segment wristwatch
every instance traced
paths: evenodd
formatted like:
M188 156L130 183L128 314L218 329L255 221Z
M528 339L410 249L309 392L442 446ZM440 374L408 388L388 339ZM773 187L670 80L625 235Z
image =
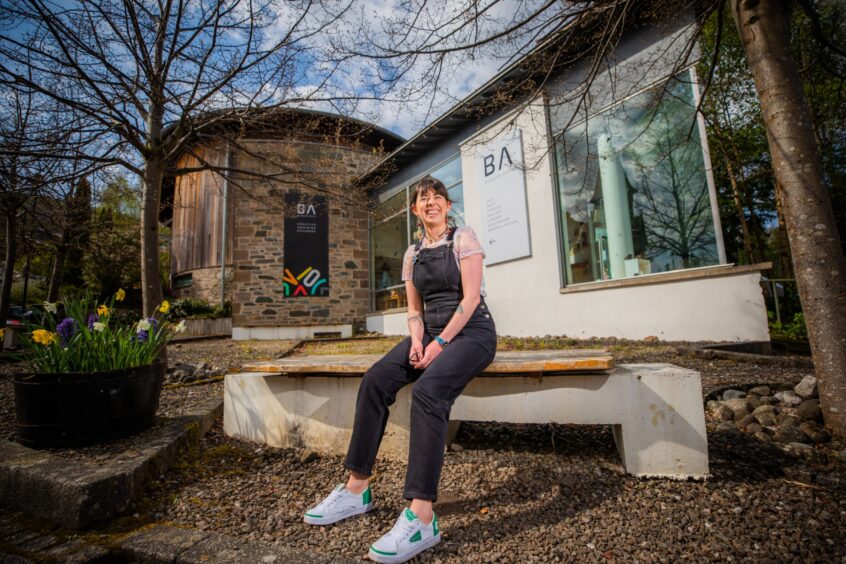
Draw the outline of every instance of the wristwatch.
M436 336L434 339L441 347L445 349L449 344L449 341L447 341L440 336Z

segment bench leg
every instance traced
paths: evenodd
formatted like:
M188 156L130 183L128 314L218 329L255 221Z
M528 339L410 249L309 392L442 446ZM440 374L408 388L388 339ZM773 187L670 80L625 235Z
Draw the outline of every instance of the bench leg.
M457 435L460 429L462 421L458 420L450 420L448 426L447 436L446 441L446 448L449 449L450 445L454 442Z
M700 380L697 373L675 367L658 370L646 367L640 370L637 365L627 366L635 372L635 377L630 380L629 409L624 415L622 424L613 425L613 434L621 458L627 472L639 477L663 477L677 479L705 479L709 474L707 440Z

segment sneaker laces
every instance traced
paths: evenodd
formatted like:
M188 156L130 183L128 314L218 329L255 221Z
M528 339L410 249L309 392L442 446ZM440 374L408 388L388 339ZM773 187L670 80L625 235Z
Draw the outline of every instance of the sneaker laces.
M339 485L328 495L321 504L326 510L334 505L342 498L344 489L343 485Z
M398 539L403 540L410 536L414 532L417 527L415 525L415 521L409 521L406 517L404 511L399 517L390 532L390 536L398 535Z

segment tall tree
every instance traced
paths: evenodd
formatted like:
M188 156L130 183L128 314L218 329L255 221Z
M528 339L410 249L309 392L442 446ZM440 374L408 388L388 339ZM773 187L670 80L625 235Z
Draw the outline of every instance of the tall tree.
M823 170L810 114L803 90L802 83L790 46L791 2L731 0L731 7L760 99L779 195L782 201L796 278L809 335L826 423L840 436L846 436L846 266L828 191L823 179Z
M268 0L200 0L189 2L150 3L139 0L75 0L60 4L39 0L11 0L3 5L6 13L0 25L0 83L23 85L93 120L89 133L105 142L86 156L95 162L122 165L143 180L141 235L144 312L151 315L162 299L159 257L159 216L162 179L173 171L178 157L221 122L231 123L249 118L251 109L327 100L338 104L351 103L358 97L347 92L336 95L335 77L340 63L322 51L316 39L342 17L348 6L327 0L295 0L281 4Z
M82 286L82 259L84 251L88 246L90 235L91 209L91 187L88 179L82 178L67 191L64 202L64 206L56 220L60 231L55 246L54 264L50 279L47 301L56 301L59 295L61 284L66 283L76 286Z
M0 326L4 326L9 306L20 235L20 221L25 214L28 218L28 225L38 220L38 216L51 207L50 202L55 199L58 185L74 176L68 172L63 155L67 138L66 132L55 126L55 114L45 107L44 100L31 90L23 89L10 89L0 100L0 209L5 231L5 258L0 286ZM51 158L43 158L45 148L55 153Z

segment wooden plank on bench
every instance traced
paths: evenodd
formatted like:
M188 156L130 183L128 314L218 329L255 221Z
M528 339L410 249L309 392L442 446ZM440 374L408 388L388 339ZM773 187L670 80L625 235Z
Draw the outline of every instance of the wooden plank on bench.
M568 372L577 373L607 371L615 368L615 362L606 349L568 349L566 350L520 351L507 351L497 352L495 359L484 371L482 375L556 373ZM354 375L362 374L384 355L378 354L362 354L358 355L314 355L279 359L274 361L245 364L242 370L246 372L254 372L307 375L311 374Z

